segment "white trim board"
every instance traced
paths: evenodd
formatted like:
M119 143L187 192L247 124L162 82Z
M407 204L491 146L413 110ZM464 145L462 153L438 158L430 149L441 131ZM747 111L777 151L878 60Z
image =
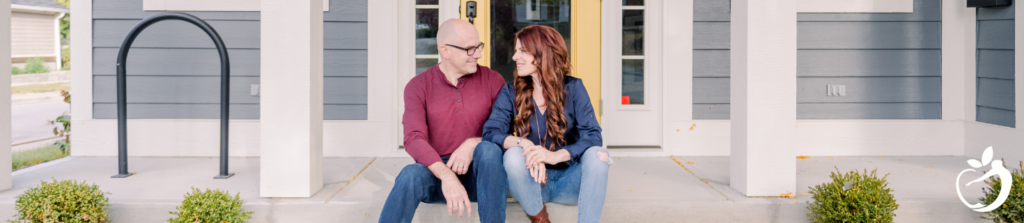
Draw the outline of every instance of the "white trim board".
M995 159L1005 159L1004 163L1009 167L1017 167L1020 161L1024 160L1024 150L1020 150L1020 146L1024 144L1024 130L995 125L986 123L974 122L965 122L965 139L964 156L971 157L981 157L983 151L988 147L993 147L993 154Z
M143 10L146 11L260 11L261 0L143 0ZM323 11L329 11L329 4L330 0L323 0Z
M942 0L942 6L942 48L941 52L942 96L942 120L974 120L974 107L975 101L973 97L974 77L975 32L976 13L974 8L961 7L966 4L966 0ZM973 89L969 94L966 89ZM968 66L973 70L967 70Z
M913 13L913 0L797 0L797 12L800 13Z

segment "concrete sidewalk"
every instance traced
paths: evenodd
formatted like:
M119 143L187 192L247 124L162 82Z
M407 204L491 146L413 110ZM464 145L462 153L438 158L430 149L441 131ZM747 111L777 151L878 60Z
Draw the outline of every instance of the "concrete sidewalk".
M809 186L829 181L829 172L838 167L841 171L878 168L880 174L891 173L887 178L900 206L896 213L896 222L982 222L981 215L965 207L956 197L954 179L961 170L967 168L965 157L815 157L797 160L798 170L796 198L748 198L728 187L729 157L615 157L615 163L610 170L610 178L602 222L806 222L807 191ZM325 187L310 198L259 198L259 158L230 158L230 170L237 175L227 180L211 179L218 172L218 158L173 158L133 157L129 159L130 170L138 175L122 179L109 178L117 172L116 157L71 157L15 172L14 188L0 192L0 217L13 216L14 197L43 180L75 179L97 184L104 191L109 192L111 218L116 222L164 222L191 187L228 190L231 194L238 193L247 202L244 208L254 211L252 222L377 222L384 202L400 170L414 161L410 158L323 158ZM447 216L444 204L421 204L414 222L478 222L478 217L460 219ZM577 213L575 206L548 204L553 222L575 222ZM521 207L514 200L508 204L507 222L528 222ZM980 187L964 188L965 197L973 202L982 195ZM964 179L973 179L981 175L965 175Z

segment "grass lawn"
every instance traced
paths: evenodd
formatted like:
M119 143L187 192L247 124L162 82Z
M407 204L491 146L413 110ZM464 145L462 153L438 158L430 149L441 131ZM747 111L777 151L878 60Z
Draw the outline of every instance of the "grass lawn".
M12 94L33 93L51 92L64 90L68 92L71 88L70 82L66 82L62 83L56 83L36 84L16 86L12 86Z
M41 163L65 157L70 155L59 148L64 144L62 140L59 140L51 145L29 150L14 152L12 159L12 171L20 169Z

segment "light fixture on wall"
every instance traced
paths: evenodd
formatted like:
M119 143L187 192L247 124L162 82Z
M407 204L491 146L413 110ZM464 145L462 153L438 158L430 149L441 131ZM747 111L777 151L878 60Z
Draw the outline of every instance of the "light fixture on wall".
M1012 0L968 0L967 3L967 7L978 7L982 8L989 7L999 7L1012 5Z

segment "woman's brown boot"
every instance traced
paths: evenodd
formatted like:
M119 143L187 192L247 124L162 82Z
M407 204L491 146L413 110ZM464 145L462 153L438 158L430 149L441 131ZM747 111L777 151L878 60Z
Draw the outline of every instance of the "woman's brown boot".
M527 216L531 221L533 223L550 223L550 222L548 218L548 214L546 211L546 206L543 206L541 211L536 215L535 216L531 216L527 214Z

